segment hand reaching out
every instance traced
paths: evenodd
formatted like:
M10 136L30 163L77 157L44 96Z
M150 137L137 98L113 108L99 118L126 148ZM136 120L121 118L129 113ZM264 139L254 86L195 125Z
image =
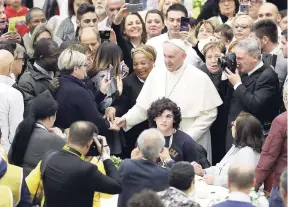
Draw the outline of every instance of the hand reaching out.
M122 117L121 118L117 117L115 118L115 122L119 128L120 126L121 128L126 127L127 122L126 124L126 118Z

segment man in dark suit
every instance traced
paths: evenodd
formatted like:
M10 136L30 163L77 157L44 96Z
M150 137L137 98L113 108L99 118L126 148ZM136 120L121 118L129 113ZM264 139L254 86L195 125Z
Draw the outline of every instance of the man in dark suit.
M233 88L229 88L228 97L228 104L227 108L228 112L228 121L226 133L226 152L230 149L233 142L230 123L235 120L241 111L247 112L257 117L262 124L265 130L269 130L272 120L279 114L279 82L278 77L274 70L269 66L264 65L261 59L261 49L258 41L254 39L243 39L236 46L237 71L234 73L227 69L226 75ZM240 71L241 77L239 74Z
M127 159L122 162L118 170L120 177L122 181L122 193L120 193L118 201L118 207L126 207L128 201L134 194L139 192L145 189L150 189L157 192L165 190L169 186L168 175L168 169L160 166L156 162L165 145L165 140L161 132L156 129L148 129L141 133L137 141L139 149L142 155L142 159L137 160L133 160ZM162 160L166 163L172 160L168 160Z
M99 131L95 125L90 122L79 121L72 124L70 128L67 143L61 151L54 151L44 157L42 161L31 173L26 180L27 184L32 193L37 191L40 182L39 178L41 174L45 195L45 202L46 206L63 207L61 206L78 207L91 207L93 204L94 191L111 194L119 194L121 191L120 179L115 166L110 157L110 150L105 138L106 137L98 136ZM98 151L103 161L104 167L106 172L106 176L99 171L96 166L86 161L85 160L85 156L88 152L93 142L95 142ZM102 139L102 144L97 140ZM39 181L34 181L38 179Z

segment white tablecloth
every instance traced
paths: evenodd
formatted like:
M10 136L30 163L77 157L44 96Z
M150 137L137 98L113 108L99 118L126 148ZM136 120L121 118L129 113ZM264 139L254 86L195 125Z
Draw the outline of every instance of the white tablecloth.
M206 192L206 197L203 199L199 198L198 195L200 187L202 190L203 188L203 185L200 180L200 177L197 176L195 179L195 193L194 200L198 203L199 203L201 207L207 207L212 198L216 196L224 199L229 195L228 189L225 188L220 186L216 186L210 185L204 186L204 187L207 191ZM117 207L117 205L118 195L114 195L112 198L108 199L101 199L101 207Z

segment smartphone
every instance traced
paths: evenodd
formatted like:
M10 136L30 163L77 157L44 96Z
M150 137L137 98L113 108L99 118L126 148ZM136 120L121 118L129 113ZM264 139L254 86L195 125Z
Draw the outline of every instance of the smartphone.
M99 30L100 35L100 39L103 40L109 40L110 38L110 31L108 30L102 31L104 30L100 31Z
M107 71L107 79L108 81L111 80L111 76L113 69L113 67L110 63L109 68Z
M181 17L181 20L180 31L184 31L188 32L189 31L190 19L191 18Z
M248 15L249 13L249 5L240 5L240 9L239 10L240 12Z
M143 3L138 3L140 4L128 4L127 7L127 11L130 12L137 12L145 10L144 9Z
M277 60L277 55L273 55L268 53L262 53L262 60L265 65L272 66L274 68L275 68Z
M8 31L10 35L11 36L15 36L15 23L9 23Z

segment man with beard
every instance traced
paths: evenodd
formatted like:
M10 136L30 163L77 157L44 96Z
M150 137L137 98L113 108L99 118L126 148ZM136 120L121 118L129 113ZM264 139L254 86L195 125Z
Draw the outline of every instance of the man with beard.
M29 60L28 61L26 70L19 80L19 87L23 93L24 99L24 117L28 116L30 105L34 98L48 89L49 90L53 91L53 86L52 81L54 77L57 70L57 65L58 57L60 53L60 50L57 44L53 40L49 39L42 39L37 42L35 49L34 58Z
M97 15L99 23L100 22L101 22L107 17L106 10L107 0L92 0L93 4L95 7L95 11Z

